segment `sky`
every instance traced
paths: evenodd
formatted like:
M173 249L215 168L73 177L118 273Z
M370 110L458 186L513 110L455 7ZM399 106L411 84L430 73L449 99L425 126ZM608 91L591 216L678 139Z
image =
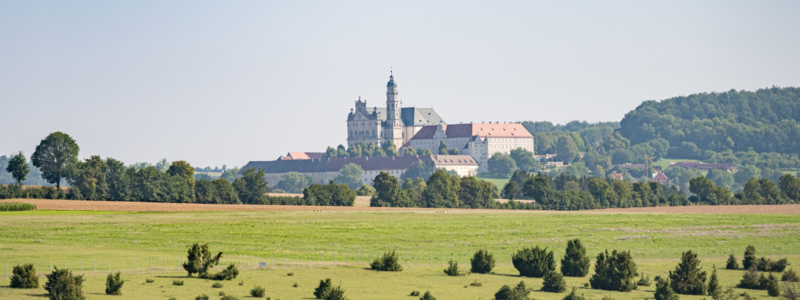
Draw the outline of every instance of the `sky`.
M346 117L359 96L371 106L385 106L386 83L392 69L404 107L433 107L447 123L494 121L549 121L562 124L571 120L618 121L645 100L659 100L696 93L800 85L800 1L35 1L0 1L0 156L23 151L29 158L38 143L51 132L63 131L78 141L81 159L94 155L118 159L128 163L184 160L195 166L241 166L252 160L272 160L291 151L323 152L327 147L346 143Z

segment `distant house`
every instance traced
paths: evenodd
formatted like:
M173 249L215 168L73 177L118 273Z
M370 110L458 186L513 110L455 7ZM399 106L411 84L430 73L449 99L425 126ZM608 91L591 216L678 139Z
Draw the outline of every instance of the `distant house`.
M320 159L323 157L324 153L318 152L287 152L289 153L285 156L281 156L277 159L280 160L301 160Z
M738 171L738 165L729 163L709 164L704 164L700 162L678 162L676 163L670 163L670 167L674 166L686 168L694 168L704 170L708 170L717 169L724 170L730 172L734 172L734 173Z
M668 185L670 181L669 179L663 172L659 171L657 173L652 176L652 180L660 183L663 185Z
M613 173L609 174L617 180L622 181L623 179L623 175L622 173L612 172Z

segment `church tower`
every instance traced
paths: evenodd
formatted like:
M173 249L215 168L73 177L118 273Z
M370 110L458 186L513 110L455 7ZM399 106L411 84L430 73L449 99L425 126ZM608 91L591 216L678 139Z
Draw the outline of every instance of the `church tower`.
M383 131L384 137L383 135L384 140L392 140L398 150L402 147L403 139L402 133L403 129L403 125L400 117L401 109L399 105L397 86L394 81L393 74L390 74L390 79L387 85L387 100L386 119Z

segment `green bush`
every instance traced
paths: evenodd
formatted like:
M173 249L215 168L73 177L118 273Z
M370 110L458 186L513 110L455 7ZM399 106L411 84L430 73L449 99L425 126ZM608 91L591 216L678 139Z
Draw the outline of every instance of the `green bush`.
M146 278L146 283L153 283L154 281L154 279L148 278Z
M293 272L289 272L288 274L287 272L287 276L294 276L294 273Z
M422 300L436 300L436 298L429 292L431 291L426 291L424 295L419 299Z
M196 272L200 278L207 278L208 276L207 272L217 265L218 265L222 255L222 252L212 256L211 252L209 249L208 244L202 245L195 243L188 249L187 260L181 266L187 271L189 278Z
M520 282L514 289L507 285L504 285L495 295L495 300L529 300L528 296L530 292L527 289L524 282L520 281Z
M238 300L238 298L234 296L230 295L226 295L224 296L219 300Z
M731 270L737 270L739 269L739 265L738 262L735 257L734 254L730 254L728 259L726 263L726 269Z
M655 300L679 300L679 295L672 290L670 282L667 280L659 279L656 284L656 290L654 294Z
M575 277L583 277L587 275L590 269L590 259L586 253L586 249L582 244L579 239L568 240L564 258L561 261L561 271L564 276Z
M547 251L547 248L540 248L537 246L534 248L524 248L513 255L512 256L512 261L515 268L519 271L521 276L541 278L548 272L555 270L555 264L553 251Z
M10 287L13 288L20 288L27 289L38 288L39 286L37 270L35 268L33 264L25 264L21 265L13 266L13 274L11 278Z
M322 299L327 300L349 300L344 296L345 290L341 289L341 286L337 286L337 287L329 289L325 293L322 297Z
M543 286L541 290L546 292L550 292L559 293L566 291L566 283L563 278L562 274L556 271L551 271L544 274L543 280Z
M776 297L780 295L780 289L779 282L777 278L777 277L772 274L769 274L766 286L766 290L767 290L769 296Z
M319 286L315 289L314 293L313 293L316 299L323 299L323 295L329 290L332 288L332 283L330 278L324 280L320 280L320 282Z
M595 289L628 292L636 288L635 278L636 270L636 266L629 252L613 250L611 254L609 254L607 250L598 254L595 266L595 272L589 280L591 287Z
M471 273L477 273L486 274L491 273L495 265L495 260L492 254L485 250L477 250L471 260Z
M697 257L697 254L690 250L683 253L681 261L676 267L674 271L669 271L669 277L673 291L679 294L692 295L704 295L706 292L706 287L705 283L706 279L706 272L701 270L700 261Z
M296 281L293 285L294 288L295 286L295 288L299 287L299 285Z
M787 270L789 271L784 272L782 276L781 281L796 282L798 282L798 275L791 269Z
M223 284L218 282L217 282L213 284L212 283L212 288L222 288L223 286Z
M561 300L585 300L586 298L582 296L584 295L578 296L576 293L577 288L573 287L570 293Z
M644 286L649 287L652 283L649 276L645 277L644 275L641 275L639 280L636 282L637 286Z
M747 289L761 289L761 281L758 274L756 264L751 264L750 268L746 271L737 287Z
M477 281L476 279L473 283L470 283L470 286L477 287L482 287L482 283L478 282Z
M373 270L382 271L402 271L402 266L398 263L399 259L398 256L394 250L390 252L386 252L380 257L376 258L370 265Z
M223 291L220 291L218 295L220 296L224 296L227 294Z
M449 264L448 268L447 268L443 270L445 274L446 274L449 276L457 276L461 275L459 272L457 263L451 260L448 264Z
M197 300L209 300L209 297L207 295L203 294L199 295L194 299Z
M38 208L33 204L24 203L18 202L0 202L0 211L24 211L35 210Z
M745 270L749 270L751 266L756 264L757 259L755 255L756 251L755 247L749 244L746 248L743 261L742 260L742 265Z
M109 295L121 295L121 289L125 281L121 279L121 273L117 272L116 274L108 274L106 284L105 293Z
M418 291L412 291L410 295L411 296L419 296L420 294L420 292Z
M232 264L222 271L210 276L208 276L209 279L216 280L230 280L234 279L238 276L239 272L237 267L233 264Z
M714 299L719 299L722 295L722 288L719 283L717 275L716 269L714 269L710 278L708 285L707 292L709 296L710 296Z
M73 275L70 270L54 268L54 269L50 274L46 275L47 281L44 288L48 293L50 300L85 300L82 289L82 283L85 281L83 277L79 275Z
M182 280L173 280L173 285L178 286L182 286L184 285L184 281Z
M250 291L250 295L253 297L260 298L265 297L266 292L264 287L260 286L256 286L251 289Z

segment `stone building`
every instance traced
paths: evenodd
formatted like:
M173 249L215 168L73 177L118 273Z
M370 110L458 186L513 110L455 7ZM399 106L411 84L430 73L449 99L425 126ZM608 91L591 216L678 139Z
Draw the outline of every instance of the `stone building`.
M367 100L359 98L355 103L355 107L349 114L347 120L347 142L349 147L360 142L369 143L380 145L387 140L391 140L398 149L412 137L424 126L442 124L446 124L444 120L431 108L402 107L398 97L397 85L394 80L392 74L387 85L386 108L376 106L371 108L367 106Z
M422 127L403 147L421 148L430 149L432 153L439 153L440 142L444 141L448 148L459 148L459 154L472 156L480 165L479 173L488 172L488 160L495 153L509 154L512 149L522 148L533 153L534 149L534 137L519 123L492 123L442 124Z

